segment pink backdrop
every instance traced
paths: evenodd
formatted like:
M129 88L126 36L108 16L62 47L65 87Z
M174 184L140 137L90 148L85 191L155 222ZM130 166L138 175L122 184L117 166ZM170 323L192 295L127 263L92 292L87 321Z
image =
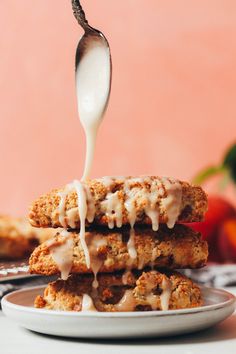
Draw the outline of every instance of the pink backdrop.
M99 134L92 176L119 174L144 174L148 173L174 176L189 179L199 169L209 163L218 162L223 151L236 137L236 0L126 0L122 1L100 0L83 0L89 21L105 33L111 45L113 64L113 76L112 93L109 108ZM1 97L0 112L1 125L0 134L1 163L0 212L17 214L25 213L30 202L39 195L81 176L85 149L84 135L77 116L74 82L74 55L76 44L82 32L78 27L72 15L70 1L46 0L1 0L0 5L0 88Z

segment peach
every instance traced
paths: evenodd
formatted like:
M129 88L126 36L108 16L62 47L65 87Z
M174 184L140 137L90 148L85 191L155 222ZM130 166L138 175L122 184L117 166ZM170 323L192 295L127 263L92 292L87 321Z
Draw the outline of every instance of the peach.
M209 260L216 262L221 260L221 251L218 246L218 237L219 231L221 226L224 221L230 218L236 217L236 210L227 200L220 196L209 196L208 201L208 210L205 216L205 221L198 223L192 223L187 225L191 226L195 231L201 232L203 239L208 240L209 250Z
M223 223L220 229L218 237L218 247L220 251L221 255L223 261L228 262L236 262L236 218L232 218L223 222Z

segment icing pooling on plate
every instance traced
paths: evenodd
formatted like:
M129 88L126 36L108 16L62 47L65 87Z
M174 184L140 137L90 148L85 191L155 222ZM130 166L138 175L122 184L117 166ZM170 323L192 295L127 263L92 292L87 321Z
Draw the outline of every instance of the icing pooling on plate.
M134 311L136 304L135 298L132 290L126 290L123 296L119 302L115 305L115 309L119 312L123 312Z
M91 312L97 312L97 310L94 305L92 298L87 294L83 294L82 302L81 311L86 312L90 311Z

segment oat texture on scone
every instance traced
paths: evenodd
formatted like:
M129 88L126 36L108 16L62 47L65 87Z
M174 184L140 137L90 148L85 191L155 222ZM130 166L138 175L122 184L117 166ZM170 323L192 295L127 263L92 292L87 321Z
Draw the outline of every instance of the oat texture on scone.
M112 194L116 194L117 200L121 203L122 213L122 225L129 224L128 214L125 205L127 194L127 180L129 184L129 192L135 202L136 224L151 225L151 219L145 212L147 206L146 202L145 195L151 188L156 188L162 191L158 197L156 203L158 209L159 219L159 223L164 223L168 222L168 213L166 209L165 198L167 198L167 188L165 183L166 179L155 176L150 176L147 178L136 178L126 177L125 179L117 177L113 177L109 185L102 179L95 179L84 182L93 200L95 211L93 224L108 226L109 219L104 208L106 198ZM59 206L62 194L65 194L66 188L54 190L34 201L30 208L29 217L30 223L36 227L62 227L67 228L71 227L70 222L70 217L73 213L74 224L74 228L80 228L80 221L78 209L78 196L75 190L71 190L66 194L65 201L65 216L63 220L63 226L60 220ZM195 222L202 221L207 208L207 196L201 187L190 185L189 183L171 179L172 189L173 195L180 185L181 189L181 196L179 214L176 221L181 222ZM90 222L87 221L87 227Z
M137 257L131 260L128 250L127 244L129 239L129 228L109 230L103 227L91 228L85 234L87 246L90 252L91 267L95 261L98 272L111 272L128 268L136 269L137 268L141 269L147 266L164 267L168 267L172 269L181 268L199 268L206 264L208 253L207 243L201 239L201 235L185 225L177 225L172 229L167 228L165 225L161 225L158 231L154 231L149 227L139 227L135 228L134 244L137 253ZM59 274L60 270L57 264L52 257L52 251L60 247L70 238L73 240L73 262L71 268L71 273L91 273L93 269L88 269L86 265L84 253L80 241L79 232L69 232L66 238L59 233L51 240L42 244L35 249L30 258L30 272L37 274L42 274L46 275Z
M201 306L203 302L199 287L189 279L177 272L167 271L146 270L148 271L130 272L126 278L126 284L124 284L123 278L124 274L120 273L106 274L98 274L99 285L95 293L92 284L93 280L93 276L89 275L72 275L66 281L58 280L49 284L45 290L43 296L37 296L35 300L35 307L55 310L74 311L79 311L83 310L83 297L85 293L90 296L93 302L94 310L105 312L139 311L166 310L166 300L162 297L166 289L166 284L168 284L168 309L180 309ZM124 306L124 298L129 296L129 302Z

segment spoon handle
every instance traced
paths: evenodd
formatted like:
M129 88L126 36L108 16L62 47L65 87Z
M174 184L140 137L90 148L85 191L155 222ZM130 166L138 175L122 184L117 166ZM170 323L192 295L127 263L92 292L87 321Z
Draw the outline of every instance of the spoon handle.
M80 3L80 0L72 0L72 7L73 13L80 26L84 29L85 32L91 29L90 28L90 27L87 20L84 12Z

